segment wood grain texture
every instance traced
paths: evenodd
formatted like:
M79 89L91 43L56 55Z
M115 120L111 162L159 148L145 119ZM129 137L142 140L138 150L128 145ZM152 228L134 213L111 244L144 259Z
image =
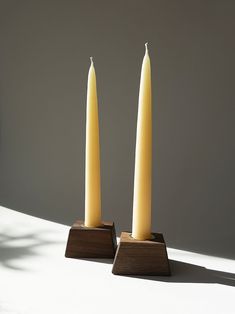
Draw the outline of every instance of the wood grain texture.
M102 227L92 228L88 228L83 225L84 221L79 220L74 223L70 229L65 253L65 257L74 258L114 258L116 250L117 245L115 227L113 222L102 222Z
M152 233L154 239L141 241L132 238L130 233L126 232L122 232L121 235L120 242L117 249L112 270L113 274L120 275L171 275L170 270L166 247L164 239L162 233Z

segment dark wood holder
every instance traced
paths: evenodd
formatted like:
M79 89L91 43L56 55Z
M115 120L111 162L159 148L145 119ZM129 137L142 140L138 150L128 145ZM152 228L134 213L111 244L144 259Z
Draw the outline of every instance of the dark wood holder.
M115 227L113 222L102 222L102 226L93 228L83 226L83 221L77 220L72 226L69 233L65 255L65 257L72 258L114 258L116 250L117 244L116 238Z
M112 270L113 274L120 275L152 275L167 276L171 275L167 253L166 246L162 233L152 233L153 239L141 241L135 239L131 237L131 233L127 232L121 232L120 242L117 249Z

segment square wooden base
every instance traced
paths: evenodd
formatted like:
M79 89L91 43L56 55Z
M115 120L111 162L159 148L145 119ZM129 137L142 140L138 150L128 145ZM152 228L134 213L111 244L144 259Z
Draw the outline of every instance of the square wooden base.
M115 227L113 222L102 222L102 226L94 228L86 227L83 225L83 221L77 220L72 226L69 232L65 256L71 258L114 258L116 250L117 245L116 238Z
M117 249L112 270L113 274L120 275L171 275L170 270L166 247L164 239L162 233L152 233L154 239L141 241L135 239L131 237L131 233L126 232L122 232L121 235L120 242Z

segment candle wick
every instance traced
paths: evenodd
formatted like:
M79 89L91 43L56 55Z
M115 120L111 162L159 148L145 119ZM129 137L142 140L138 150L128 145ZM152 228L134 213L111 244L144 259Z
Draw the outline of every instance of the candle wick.
M146 53L148 52L148 42L145 43Z
M91 64L93 64L93 57L90 57Z

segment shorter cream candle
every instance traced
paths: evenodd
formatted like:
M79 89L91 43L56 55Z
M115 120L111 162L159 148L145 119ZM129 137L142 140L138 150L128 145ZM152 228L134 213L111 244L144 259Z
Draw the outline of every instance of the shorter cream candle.
M86 148L85 181L85 220L84 225L87 227L97 227L101 225L101 199L100 176L100 157L99 134L98 104L97 96L96 79L95 69L92 58L88 76L87 93L87 102L86 125Z

